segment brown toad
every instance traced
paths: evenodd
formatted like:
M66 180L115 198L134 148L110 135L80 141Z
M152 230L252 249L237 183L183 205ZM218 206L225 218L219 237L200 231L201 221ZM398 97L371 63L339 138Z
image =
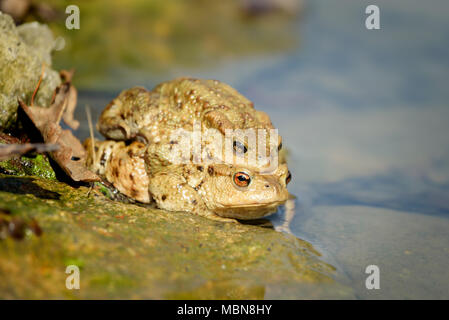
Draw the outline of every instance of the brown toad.
M124 91L107 106L101 115L97 128L108 140L104 142L96 141L94 147L90 138L84 143L89 154L87 164L95 172L102 175L122 193L141 202L148 203L154 201L159 208L174 211L187 211L218 219L228 218L247 219L259 218L276 211L277 206L287 200L288 194L286 186L291 177L285 161L273 157L281 147L280 138L275 134L261 135L266 131L274 129L267 114L254 109L253 104L231 87L218 81L181 78L158 85L152 92L139 87ZM196 128L202 138L190 147L200 146L201 157L197 159L189 153L182 162L174 149L186 145L178 138L177 131L194 132ZM230 143L232 157L226 157L226 137L223 143L217 143L216 136L227 137L230 130L234 130ZM256 139L261 138L264 144L251 145L247 133L247 129L252 129ZM256 151L264 150L253 159L248 156ZM211 130L213 135L205 134Z
M142 143L136 141L127 146L124 142L108 141L95 141L95 152L90 152L87 161L89 167L97 173L103 176L122 193L143 203L150 203L154 201L159 208L171 211L186 211L218 220L228 220L222 218L234 218L243 220L260 218L276 211L277 207L288 199L288 192L286 187L291 177L285 163L279 165L275 172L269 175L263 175L249 169L226 164L211 164L204 166L195 164L163 165L149 169L145 162L147 147ZM93 150L92 142L89 138L85 143L87 150Z
M122 141L137 140L149 145L157 144L164 147L173 142L173 136L179 130L193 131L196 124L200 124L200 128L203 139L200 143L206 154L216 162L220 161L230 163L224 157L221 146L215 149L215 137L206 135L204 131L215 131L224 138L226 132L232 131L232 146L237 152L261 155L256 159L246 157L246 164L253 168L259 168L269 166L271 153L270 144L280 150L282 145L280 136L270 134L274 128L268 115L264 112L255 109L252 102L228 85L216 80L207 80L187 78L180 78L157 85L151 92L141 87L132 88L124 91L108 105L102 113L97 126L98 130L108 139ZM266 147L259 150L253 150L254 144L248 142L247 129L255 134L254 139L263 139ZM214 146L208 149L208 145Z

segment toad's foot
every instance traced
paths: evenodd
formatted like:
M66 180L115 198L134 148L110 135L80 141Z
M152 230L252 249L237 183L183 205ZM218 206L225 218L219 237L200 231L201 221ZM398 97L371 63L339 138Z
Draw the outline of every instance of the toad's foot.
M227 218L219 216L217 214L207 211L209 212L201 213L198 214L212 220L217 221L229 223L240 223L235 219L231 218Z

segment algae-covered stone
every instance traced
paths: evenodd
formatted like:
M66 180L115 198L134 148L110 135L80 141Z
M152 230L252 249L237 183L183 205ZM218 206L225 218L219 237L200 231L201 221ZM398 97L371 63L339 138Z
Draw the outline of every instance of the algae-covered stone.
M12 18L8 15L0 12L0 132L12 125L16 119L19 98L29 103L32 95L38 83L41 73L43 64L45 64L45 70L42 81L34 101L36 105L43 106L49 106L55 88L61 81L58 73L51 69L51 53L55 45L55 41L51 32L47 26L35 22L29 23L16 27Z
M10 175L21 176L31 175L32 176L37 176L48 179L55 179L56 177L55 173L52 168L46 155L39 154L34 157L22 156L3 161L0 161L0 172L5 173Z
M38 223L43 232L41 237L29 232L21 241L8 237L0 241L0 299L61 298L84 298L217 299L344 298L353 297L352 292L332 279L336 269L322 261L312 245L295 237L257 226L218 222L190 214L168 212L151 208L111 201L95 190L90 190L86 187L73 188L61 182L33 177L14 177L0 174L0 211L8 212L9 217ZM66 266L78 266L80 273L80 290L68 290L66 286Z

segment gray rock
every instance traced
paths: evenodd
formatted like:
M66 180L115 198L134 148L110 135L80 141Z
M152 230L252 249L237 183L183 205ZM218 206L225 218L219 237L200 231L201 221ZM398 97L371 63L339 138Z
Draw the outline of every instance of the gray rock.
M17 116L18 100L20 98L29 104L40 77L43 65L45 62L45 70L43 79L35 98L34 103L40 106L49 106L54 90L61 82L58 72L51 69L51 53L54 47L55 43L52 33L47 26L36 22L29 23L16 27L12 18L8 15L0 12L0 132L14 124Z

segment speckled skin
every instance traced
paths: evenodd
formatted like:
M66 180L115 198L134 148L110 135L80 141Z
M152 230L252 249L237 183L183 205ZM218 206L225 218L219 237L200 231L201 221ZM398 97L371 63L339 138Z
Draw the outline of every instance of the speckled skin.
M151 170L145 170L144 154L146 150L146 146L139 142L134 142L127 147L123 142L107 141L95 141L95 162L90 151L87 161L89 167L97 173L102 175L122 193L143 203L154 201L159 208L171 211L186 211L218 220L227 220L222 218L251 219L260 218L276 211L277 207L288 199L288 195L286 179L288 174L287 164L280 164L274 174L268 175L262 175L248 169L225 164L218 164L205 166L192 164L160 166ZM236 186L233 180L233 175L241 170L251 175L251 182L248 187L243 188ZM91 141L89 138L85 143L87 150L92 149Z
M136 140L162 148L171 142L173 134L176 130L183 129L189 131L193 131L195 123L200 124L203 137L206 130L214 129L224 137L226 130L231 129L248 129L263 130L267 133L266 148L264 161L259 160L255 162L250 159L246 163L253 169L260 169L269 165L271 151L269 147L269 130L274 128L268 115L264 112L255 109L253 103L228 85L216 80L207 80L187 78L180 78L157 85L151 92L141 87L136 87L124 91L108 105L102 113L96 127L107 139L116 140ZM223 155L211 152L210 157L224 161ZM236 132L235 139L244 141L244 132ZM202 140L203 149L212 142ZM281 147L281 139L279 135L277 145Z
M229 86L218 81L181 78L158 85L153 91L148 91L143 88L134 88L124 91L106 107L101 116L97 126L100 131L108 140L104 142L96 141L94 148L90 139L86 140L85 146L89 154L87 164L95 172L102 175L122 193L141 202L147 203L154 201L159 208L172 211L187 211L219 220L260 218L276 211L278 205L285 202L288 198L287 183L288 170L285 160L281 160L275 171L268 174L260 174L269 161L260 163L250 162L243 167L234 163L203 163L175 164L170 161L170 152L176 141L172 141L172 133L177 129L192 130L195 122L200 123L202 132L208 128L214 128L223 135L226 129L273 129L271 121L265 113L255 110L252 103ZM251 181L247 187L237 186L234 180L234 173L243 172L250 176ZM128 145L117 140L135 141ZM207 147L210 141L202 141L203 147Z
M272 129L273 127L267 114L254 108L253 103L247 99L230 86L216 80L206 80L187 78L180 78L167 82L161 83L150 92L140 86L124 91L105 108L100 117L97 128L107 139L118 140L144 139L149 143L160 142L168 138L172 130L179 128L192 130L195 119L209 128L215 128L224 134L226 129L244 129L248 128L259 129Z
M108 181L113 184L115 188L124 194L142 203L150 203L151 199L148 190L148 184L149 182L144 159L145 149L145 145L137 141L132 143L127 147L124 142L111 141L95 142L95 152L92 152L92 144L90 138L84 142L88 152L87 165L93 171L102 176Z

